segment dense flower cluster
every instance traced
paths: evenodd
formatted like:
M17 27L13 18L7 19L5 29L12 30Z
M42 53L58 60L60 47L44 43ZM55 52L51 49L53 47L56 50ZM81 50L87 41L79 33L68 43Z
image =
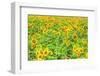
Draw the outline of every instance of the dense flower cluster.
M49 60L66 59L71 59L88 58L88 17L71 16L49 16L29 15L28 18L28 60Z

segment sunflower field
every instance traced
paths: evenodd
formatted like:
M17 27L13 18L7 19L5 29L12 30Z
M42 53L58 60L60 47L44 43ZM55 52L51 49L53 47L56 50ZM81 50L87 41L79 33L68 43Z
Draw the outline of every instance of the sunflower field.
M38 60L53 60L70 59L87 59L88 57L88 17L74 16L60 16L38 15L30 15L32 14L28 15L28 59L29 61Z

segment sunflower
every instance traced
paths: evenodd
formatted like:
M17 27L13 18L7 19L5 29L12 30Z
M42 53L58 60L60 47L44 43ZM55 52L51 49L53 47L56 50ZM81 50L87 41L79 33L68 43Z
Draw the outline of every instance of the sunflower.
M43 60L44 56L43 55L43 51L41 50L37 50L35 56L36 54L36 59L39 60Z
M73 29L70 25L66 26L68 25L64 26L61 28L62 30L65 34L65 35L69 36L69 32L73 30Z
M46 26L44 27L49 28L53 26L54 25L50 24L46 24Z
M73 39L76 40L78 39L78 37L77 33L74 33L73 35Z
M67 26L65 26L61 29L65 32L69 32L70 30L71 29Z
M35 39L33 36L32 41L32 48L35 48L37 43L36 37Z
M74 53L78 52L78 47L73 47L73 52L76 52Z
M40 54L40 53L36 55L36 59L39 60L43 60L43 54Z
M35 48L36 46L36 44L32 43L32 48Z
M80 57L81 53L78 48L73 52L79 57Z
M75 53L79 58L81 54L84 53L84 49L78 46L79 45L74 45L73 50L74 54Z
M50 52L48 48L44 48L46 49L41 49L43 50L39 49L37 50L36 53L36 59L39 60L45 60L43 59L49 55L53 55L53 52L51 50Z
M45 48L43 52L43 54L45 57L48 56L49 52L49 49L47 48Z
M83 48L79 48L79 51L81 54L84 53L84 49Z

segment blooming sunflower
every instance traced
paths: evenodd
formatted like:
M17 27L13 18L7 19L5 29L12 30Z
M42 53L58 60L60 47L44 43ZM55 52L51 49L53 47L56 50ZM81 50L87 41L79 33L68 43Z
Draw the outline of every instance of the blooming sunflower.
M43 52L43 54L45 57L48 56L49 52L49 49L47 48L45 48Z
M70 30L71 29L67 26L65 26L61 29L65 32L69 32Z
M37 42L36 38L32 38L32 48L35 48L37 43Z
M77 33L74 33L73 35L73 39L76 40L78 39L78 37Z
M54 25L50 24L46 24L46 26L44 27L49 28L53 26Z
M79 58L81 54L84 53L84 49L80 47L77 45L76 44L73 48L73 51Z
M43 54L38 53L40 54L36 55L36 59L39 60L43 60Z
M43 55L43 51L41 49L37 49L39 50L36 50L36 54L34 55L36 55L36 59L39 60L43 60L44 56Z

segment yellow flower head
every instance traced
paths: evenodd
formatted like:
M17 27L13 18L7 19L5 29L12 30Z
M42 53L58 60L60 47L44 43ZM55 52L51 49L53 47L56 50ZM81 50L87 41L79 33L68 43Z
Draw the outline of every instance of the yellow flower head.
M33 36L32 41L32 48L35 48L37 43L36 37L35 39Z
M46 24L46 28L49 28L53 26L52 24Z
M75 32L73 35L73 39L76 40L78 39L78 36Z
M49 52L48 48L45 48L43 52L43 54L45 57L48 56Z
M39 50L36 50L36 54L34 55L36 55L36 59L39 60L43 60L44 55L43 57L43 51L41 49L37 49Z
M79 58L81 54L84 53L84 49L79 47L78 45L74 45L73 50L74 54L75 53Z
M32 43L37 43L36 35L32 35Z
M37 54L36 56L37 60L43 60L43 55L41 54Z
M65 26L61 29L65 32L69 32L70 30L71 29L67 26Z
M74 53L78 52L78 47L73 47L73 52L76 52Z
M36 44L32 43L32 48L35 48L36 46Z
M36 52L36 56L37 60L42 60L49 55L52 55L54 53L52 51L48 51L50 50L46 47L45 49L37 49Z
M82 53L84 53L84 49L83 48L79 48L79 52Z

